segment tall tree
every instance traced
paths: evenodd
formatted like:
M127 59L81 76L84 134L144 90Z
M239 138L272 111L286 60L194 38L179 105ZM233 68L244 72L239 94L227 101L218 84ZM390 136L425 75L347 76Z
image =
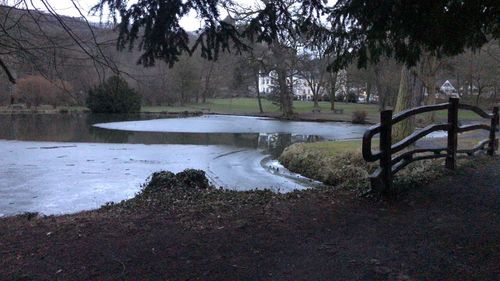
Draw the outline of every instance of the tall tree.
M293 81L290 76L294 77L290 73L291 65L295 51L294 49L283 45L279 43L273 43L270 47L272 54L272 60L273 70L276 74L276 82L277 82L275 90L278 91L281 110L284 118L292 118L294 114L293 109L292 94Z
M467 49L478 49L490 40L500 37L498 0L472 0L458 1L440 0L430 1L408 0L398 1L340 0L331 6L319 0L297 2L290 0L268 0L256 1L253 6L248 6L243 18L247 23L242 31L235 28L234 24L226 22L221 18L221 10L240 10L241 5L232 0L213 0L209 1L191 0L182 1L148 0L130 2L119 0L101 0L94 9L102 12L107 5L113 17L120 16L118 46L122 49L128 46L132 48L137 40L142 53L139 62L145 65L152 65L156 59L163 59L172 66L184 54L192 54L194 49L200 48L202 57L209 59L217 59L219 52L232 50L243 51L249 49L242 39L269 43L276 52L275 56L283 59L282 54L283 39L287 40L292 36L304 36L308 40L313 37L316 42L329 38L326 53L332 55L333 59L330 69L337 71L356 61L359 68L371 63L376 63L385 56L394 58L408 68L415 66L423 54L427 53L438 58L460 54ZM195 42L190 42L188 34L178 22L192 11L197 13L204 24L200 29ZM291 99L287 94L286 79L280 78L279 85L284 89L281 100L284 116L292 114ZM406 95L413 91L409 85L410 72L403 69L398 99L411 98ZM278 77L286 76L286 68L280 60L277 70ZM330 24L327 28L319 23L326 14ZM408 100L397 104L409 106Z
M409 108L416 106L416 93L418 90L418 82L414 67L410 69L404 65L401 69L400 81L396 104L394 110L395 114ZM393 138L397 141L402 139L408 135L414 130L415 126L414 116L413 116L397 123L393 127Z
M314 58L307 54L305 54L300 57L298 70L299 76L306 82L307 86L311 91L313 96L314 108L319 108L319 104L318 102L320 95L326 87L328 74L327 69L328 62L325 58L321 57Z
M400 76L401 65L397 64L393 59L383 58L380 61L372 65L372 71L373 69L375 87L379 97L379 105L380 111L387 107L394 107L396 103L397 94L400 81L396 78Z
M294 114L293 109L293 93L295 69L297 64L297 48L300 43L298 35L299 35L298 27L291 19L296 18L299 13L296 6L299 2L296 0L283 0L281 1L276 1L270 5L264 2L265 5L256 5L252 7L239 7L232 10L237 17L236 21L241 22L244 29L242 34L254 40L253 36L257 35L257 42L264 42L268 44L269 55L266 56L266 71L274 71L276 83L274 89L278 93L280 106L283 118L293 118ZM274 17L274 26L270 26L269 34L261 33L261 28L268 24L269 17ZM248 17L253 14L258 15L254 17Z
M41 0L37 3L44 7L43 11L37 8L32 1L20 0L11 2L10 6L0 4L0 70L6 74L10 82L15 83L12 69L17 61L30 66L39 74L43 76L48 80L54 80L56 75L64 77L64 73L57 68L67 60L72 62L76 58L92 61L96 68L106 68L115 73L120 73L115 64L106 57L103 50L107 43L100 40L95 32L96 27L86 20L83 14L79 19L59 15L47 0ZM78 5L72 0L71 4L79 11Z
M425 99L425 104L430 105L435 103L436 99L436 91L437 73L442 65L442 61L435 57L428 54L424 54L418 65L418 75L426 90L427 96ZM426 115L426 123L431 123L435 121L435 112L431 112Z
M327 82L328 89L330 102L330 110L333 111L335 110L335 101L340 82L338 78L339 78L339 72L337 71L328 71L328 75Z
M266 62L268 62L270 53L268 48L262 44L254 44L251 51L246 53L246 64L248 68L250 68L252 74L252 78L254 85L256 93L259 110L260 114L264 112L262 105L260 87L260 77L262 73L268 73Z
M173 68L171 79L172 79L171 86L176 93L180 105L183 106L191 101L194 96L195 98L200 89L200 79L198 65L188 56L184 56L180 58L182 62Z

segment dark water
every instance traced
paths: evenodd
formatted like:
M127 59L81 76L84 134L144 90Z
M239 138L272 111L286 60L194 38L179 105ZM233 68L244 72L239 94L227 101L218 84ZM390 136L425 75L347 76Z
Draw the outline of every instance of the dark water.
M325 126L330 130L324 130L324 135L307 134L307 130L299 128L294 133L282 132L245 132L245 128L241 128L241 132L168 132L140 131L108 129L92 126L96 124L127 121L167 119L171 121L180 123L181 118L167 118L163 115L147 114L120 115L116 114L51 114L19 115L0 115L0 139L33 141L71 142L118 143L141 144L178 144L201 145L229 145L239 147L261 149L274 157L278 157L286 146L299 142L314 142L329 139L346 139L359 137L364 128L363 126L356 126L339 123L287 122L294 124L299 124L304 127ZM212 119L221 119L234 118L228 116L208 116ZM269 119L256 118L251 122L265 122ZM288 123L285 121L273 120L273 122ZM196 131L196 128L188 128L184 129ZM189 117L189 119L204 118L202 117ZM227 128L231 128L232 124L227 124Z

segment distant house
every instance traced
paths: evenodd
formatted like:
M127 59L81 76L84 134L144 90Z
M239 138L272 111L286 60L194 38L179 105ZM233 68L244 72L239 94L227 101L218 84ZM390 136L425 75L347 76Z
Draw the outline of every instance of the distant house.
M292 79L293 83L292 87L293 91L293 95L294 99L299 100L313 100L313 94L306 80L302 78L294 76ZM259 91L264 94L271 94L273 90L277 87L277 77L276 72L272 71L268 74L262 73L259 77ZM290 79L287 79L287 83L290 87ZM321 89L320 92L324 92L324 89Z
M259 76L259 92L264 94L268 94L271 93L274 86L274 79L273 75L269 74L262 74L262 72Z
M446 80L440 87L440 92L446 94L446 96L454 96L458 95L458 93L456 89L451 83L449 80Z
M310 87L308 82L303 78L299 76L294 76L292 79L293 83L294 84L290 85L290 79L287 79L288 86L292 86L293 92L293 98L296 100L300 100L313 101L313 93ZM259 76L259 92L265 95L271 94L273 90L277 87L277 77L276 72L272 71L269 73L261 73ZM345 70L341 70L338 74L336 85L336 97L345 96L347 92L347 74ZM329 99L329 89L325 88L327 86L319 88L319 100ZM371 100L376 97L372 96Z

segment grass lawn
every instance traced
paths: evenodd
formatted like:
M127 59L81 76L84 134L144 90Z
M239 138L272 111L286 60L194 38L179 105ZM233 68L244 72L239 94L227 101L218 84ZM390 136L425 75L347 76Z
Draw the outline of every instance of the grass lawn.
M363 159L361 152L362 144L361 140L349 140L347 141L328 141L312 143L297 143L287 147L279 157L279 161L289 170L330 185L335 185L354 182L365 183L368 181L368 176L378 166L378 162L368 163ZM405 179L412 178L419 174L412 175L414 171L422 170L430 173L437 167L442 167L441 160L435 160L431 161L419 161L412 164L414 168L406 169L397 174L399 179ZM470 149L477 145L482 137L471 133L459 134L458 145L458 149ZM435 138L433 139L422 139L417 146L419 148L442 148L446 147L447 138ZM372 140L372 151L378 151L378 144L379 140ZM409 150L417 147L409 147L394 155L394 156Z
M327 157L338 155L340 153L344 152L348 152L361 151L361 147L362 143L361 140L348 140L344 141L327 141L311 143L304 143L303 145L306 150L318 152L316 153L323 155Z
M210 109L211 112L230 113L259 113L258 103L256 98L228 98L224 99L208 99L206 104L189 104L182 107L174 106L144 106L141 111L155 111L153 112L170 111L197 110ZM363 110L370 114L375 114L379 111L377 105L367 104L357 104L336 102L336 108L346 111ZM297 113L312 112L313 106L313 101L294 101L293 103L294 109ZM266 99L262 99L262 104L264 112L269 113L279 113L279 107ZM324 111L329 111L330 106L330 102L319 102L320 108Z
M249 114L253 113L257 114L259 111L257 101L257 99L247 98L236 98L232 99L208 99L206 103L192 104L188 104L184 106L146 106L142 107L142 111L149 112L160 112L165 111L169 112L188 111L207 111L219 113L232 113ZM279 108L271 103L269 100L262 99L263 108L265 112L278 112Z
M260 115L256 98L230 98L220 99L208 99L206 104L188 104L184 106L142 106L142 112L171 112L194 111L204 111L213 113L230 114L239 114ZM301 117L305 119L319 119L330 120L351 121L353 112L359 110L366 111L369 121L376 124L379 120L379 112L378 105L374 104L361 104L337 102L335 104L336 109L343 109L343 114L335 114L330 111L330 102L319 102L321 113L312 113L313 105L313 101L293 101L294 110ZM274 105L271 101L262 98L262 105L265 114L274 115L279 115L280 111L278 106ZM459 120L472 120L477 119L477 115L470 111L459 111ZM438 120L445 121L447 118L447 111L438 111L436 114Z
M153 113L168 112L182 112L186 111L190 112L199 111L224 114L260 115L257 100L256 98L219 98L215 99L208 99L206 103L192 104L187 104L183 106L143 106L140 111ZM374 104L362 104L335 102L335 109L343 109L343 113L334 113L330 111L330 102L318 102L321 109L321 113L313 113L313 101L293 101L294 110L301 119L310 120L345 121L351 122L354 111L366 111L368 122L375 123L379 123L379 112L378 105ZM280 116L280 110L278 106L266 99L262 99L262 103L264 115L273 116ZM79 106L66 107L64 106L54 109L49 106L42 106L38 108L38 112L57 113L61 109L67 109L71 112L83 112L87 107ZM477 115L470 111L462 111L459 111L459 120L472 120L479 119ZM437 119L441 121L446 121L447 117L447 110L436 112ZM0 106L0 112L8 113L12 111L6 106Z
M334 157L345 152L357 152L361 153L362 144L362 140L346 140L344 141L325 141L310 143L301 143L296 145L300 146L306 153L314 153L323 157ZM479 143L482 139L473 132L467 132L458 135L458 149L470 149ZM427 139L433 143L437 147L447 147L447 141L446 137L441 138ZM372 142L372 150L377 150L379 146L378 145L379 140L375 138Z
M206 104L188 104L182 107L176 106L146 106L142 107L142 112L169 112L192 111L201 111L213 113L229 114L260 115L257 100L256 98L229 98L227 99L208 99ZM309 101L293 101L294 112L298 113L300 118L313 120L318 119L344 121L351 121L353 111L360 110L366 111L368 115L368 119L372 122L378 121L378 106L370 104L357 104L337 102L335 105L337 109L342 109L345 111L341 114L335 114L330 111L330 102L320 102L321 113L312 113L313 107L313 102ZM262 99L262 104L265 115L279 116L280 110L278 106L266 99Z

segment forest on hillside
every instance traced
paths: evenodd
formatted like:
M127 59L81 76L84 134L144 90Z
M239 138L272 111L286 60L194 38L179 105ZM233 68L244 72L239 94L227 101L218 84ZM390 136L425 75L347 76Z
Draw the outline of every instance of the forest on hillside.
M36 106L41 104L58 105L84 105L89 90L113 75L119 74L140 94L144 105L179 105L205 102L207 98L226 97L256 96L259 75L282 69L288 77L299 76L309 82L315 100L335 99L335 96L359 95L363 92L367 98L375 94L381 107L395 105L403 67L392 58L383 58L379 62L360 69L354 63L341 72L327 72L327 66L332 58L323 56L306 41L289 42L281 46L247 42L252 49L241 52L226 52L219 54L218 60L205 60L199 50L191 55L182 55L177 63L171 67L167 63L159 61L148 67L138 64L141 54L137 49L117 50L118 31L111 23L91 23L83 17L75 18L55 15L38 11L0 6L0 55L15 77L17 84L11 83L4 72L0 72L0 106L18 102ZM482 99L491 105L498 97L500 62L500 45L498 41L491 41L478 50L466 52L457 56L440 58L426 57L413 69L417 103L430 103L428 93L439 93L441 85L448 80L456 89L458 95L468 97L476 103ZM319 95L318 87L328 89L330 95Z

